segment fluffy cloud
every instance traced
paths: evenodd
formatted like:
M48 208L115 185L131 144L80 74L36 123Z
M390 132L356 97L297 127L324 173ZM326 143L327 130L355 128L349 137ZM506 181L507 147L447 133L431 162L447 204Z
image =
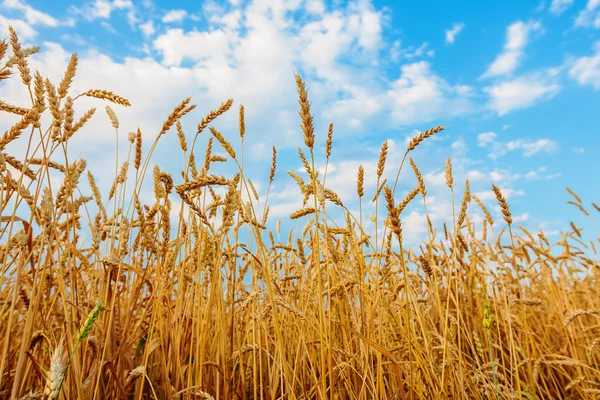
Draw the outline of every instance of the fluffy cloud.
M489 150L488 156L493 159L498 158L510 152L519 152L525 157L529 157L541 153L551 153L557 150L558 146L555 141L548 139L540 139L533 141L525 139L521 139L505 142L499 141L497 133L491 132L482 133L477 136L478 145Z
M432 57L436 54L434 49L428 49L428 42L424 42L418 47L410 46L403 48L400 40L396 40L392 45L389 52L392 61L397 62L403 59L410 60L427 56L428 57Z
M17 33L22 41L32 39L37 36L38 32L29 24L23 20L15 19L8 18L0 14L0 31L4 33L8 33L8 27L11 26Z
M526 108L535 104L540 101L547 100L553 97L561 90L561 86L557 82L557 71L551 70L534 73L510 80L502 81L491 86L485 87L484 91L489 95L490 99L488 106L500 116L504 115L514 110Z
M169 23L180 22L184 20L187 16L188 15L187 11L180 9L176 9L178 10L171 10L166 13L162 18L162 22L165 23Z
M524 179L528 181L541 180L550 180L562 176L562 173L547 173L547 167L542 166L544 167L540 167L536 170L532 170L528 172L524 175Z
M457 36L464 28L464 23L455 23L451 29L445 31L445 39L446 43L450 44L454 43Z
M314 6L323 13L306 22L288 18L288 14L297 7L292 3L274 1L251 3L242 13L238 10L229 11L215 4L204 8L205 15L213 26L203 31L168 30L154 40L153 45L161 56L163 65L176 67L191 62L196 76L206 79L208 90L214 94L238 93L236 97L244 100L252 95L255 102L263 98L281 98L285 90L292 90L293 84L290 80L290 64L301 68L304 77L314 75L318 80L311 84L315 108L322 110L322 116L354 131L364 128L370 119L383 118L393 125L429 121L434 118L467 114L472 110L473 89L465 85L452 85L431 71L430 63L414 63L401 66L401 77L388 86L380 78L381 72L378 66L379 51L383 48L382 29L387 17L384 13L376 11L369 2L350 3L347 7L328 12L323 8ZM425 43L417 49L405 50L403 56L407 59L432 52ZM282 87L281 82L291 82Z
M138 21L135 7L131 0L95 0L91 3L87 4L80 8L78 7L72 6L73 11L77 14L82 16L87 20L91 20L102 19L106 20L110 19L112 14L114 11L125 10L127 11L127 19L130 26L134 26Z
M600 90L600 41L595 43L595 50L593 55L579 58L574 61L568 72L569 77L577 82L581 85L591 85L595 90Z
M549 11L554 14L556 15L560 15L561 14L569 8L574 2L574 0L552 0Z
M575 26L580 27L591 27L596 29L600 28L600 0L588 0L586 6L578 15L575 21Z
M145 36L152 36L156 31L154 26L153 21L150 20L145 23L140 25L140 28L142 32Z
M510 75L517 69L524 55L524 49L529 40L529 36L534 32L538 32L542 30L541 24L537 21L528 21L530 22L517 21L507 28L506 40L503 51L493 62L481 77L482 78Z
M27 23L33 25L37 25L37 24L46 26L55 27L59 25L58 20L51 16L47 14L35 9L29 5L25 1L19 0L3 0L5 1L1 4L8 9L15 9L21 11Z
M387 96L391 109L391 118L394 123L402 125L414 124L419 121L431 121L432 119L467 114L473 111L474 106L470 100L473 96L471 87L460 85L451 85L441 77L433 73L428 62L423 61L402 66L400 78L392 82L388 91Z
M528 171L524 173L512 173L511 171L504 169L497 169L487 172L475 169L469 170L468 169L467 176L471 184L488 184L490 180L497 184L507 184L520 181L547 180L556 178L562 175L561 173L549 173L547 167L543 166L536 169Z
M60 21L48 14L40 11L27 4L25 1L17 0L4 0L1 4L6 11L11 10L15 10L22 14L22 19L8 18L0 14L0 32L8 32L8 26L12 26L17 32L22 41L34 38L38 32L32 27L38 25L48 27L71 26L75 24L74 20L70 18Z
M370 61L377 57L377 52L380 48L382 43L382 23L383 16L381 12L376 12L371 5L362 1L360 6L349 7L345 13L335 12L323 14L320 19L295 28L299 31L297 40L292 32L284 33L288 38L289 44L299 49L302 62L315 71L317 75L324 78L334 75L344 57L354 57L362 62ZM249 20L252 14L248 14L247 19Z
M179 66L184 60L188 60L196 62L203 60L221 58L220 62L230 56L230 46L235 37L220 30L216 30L209 32L201 32L195 31L186 33L181 29L169 29L166 33L159 36L154 42L154 48L162 54L163 58L163 63L168 66Z

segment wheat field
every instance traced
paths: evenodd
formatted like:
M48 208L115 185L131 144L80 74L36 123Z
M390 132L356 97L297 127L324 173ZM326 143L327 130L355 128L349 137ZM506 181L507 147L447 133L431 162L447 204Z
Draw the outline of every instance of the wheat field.
M181 118L196 118L190 97L175 106L152 143L143 143L141 130L129 134L129 157L119 166L110 190L102 193L83 159L69 158L68 142L98 111L94 108L76 117L73 104L83 97L93 98L109 115L114 131L120 131L116 110L134 105L114 92L93 88L83 93L71 93L70 87L77 71L77 55L73 55L61 82L50 82L41 71L31 71L27 61L39 48L23 48L12 27L8 38L0 42L0 80L20 80L30 95L31 107L12 106L11 99L0 99L0 112L13 114L17 122L0 137L0 264L0 399L593 399L600 394L600 315L598 237L586 237L575 224L553 244L542 231L530 232L513 222L510 208L499 186L491 187L504 218L495 221L484 202L468 190L456 193L451 160L445 162L446 185L456 203L452 222L439 229L430 224L427 239L417 248L403 245L403 212L409 204L421 204L427 213L427 190L419 168L410 155L444 127L435 127L412 138L399 165L387 165L388 143L382 144L375 176L366 177L362 165L356 172L356 193L361 215L353 215L315 167L335 156L333 123L323 136L315 133L308 94L301 76L295 75L304 145L298 152L305 173L288 172L304 199L304 206L288 217L301 228L285 233L268 216L267 199L260 199L239 152L247 140L243 106L239 106L239 133L221 133L211 124L223 114L236 112L231 98L200 119L196 132L184 132ZM151 162L152 153L165 135L177 135L180 147L172 150L187 166L175 177ZM396 183L382 179L384 169L415 176L417 185L405 198L398 195ZM592 222L600 206L585 201L567 187L573 206ZM238 170L232 177L214 174L214 163L228 163ZM139 194L145 179L153 186L154 200L146 205ZM274 147L268 183L286 172L277 171L277 153ZM210 136L205 153L193 153L199 135ZM316 160L316 145L325 142L325 160ZM365 179L377 180L376 192L365 192ZM478 225L468 216L476 209L486 216ZM372 222L382 237L371 237L364 220ZM17 142L26 149L24 157L10 154ZM213 153L214 147L225 151L227 158ZM174 201L182 205L171 218ZM362 216L368 205L375 213Z

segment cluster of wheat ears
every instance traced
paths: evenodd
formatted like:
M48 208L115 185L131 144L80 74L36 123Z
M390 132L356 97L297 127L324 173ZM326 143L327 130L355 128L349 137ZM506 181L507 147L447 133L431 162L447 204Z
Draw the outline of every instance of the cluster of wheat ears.
M200 120L191 146L179 120L195 108L188 98L173 109L144 157L141 131L129 134L129 158L119 168L109 193L101 193L84 160L68 159L68 141L94 116L95 108L76 118L73 104L84 95L129 108L129 101L106 90L89 90L73 97L69 94L79 61L74 54L58 87L28 66L28 59L38 48L22 48L14 29L0 44L0 80L20 79L31 97L31 107L24 108L0 100L0 112L14 114L17 122L0 137L0 398L97 399L463 399L591 399L600 394L600 298L596 285L599 276L595 238L586 241L575 224L554 244L541 231L534 234L513 225L510 209L499 187L492 186L504 221L495 221L483 202L466 188L451 222L437 232L429 220L428 238L418 249L403 246L403 212L410 202L421 201L427 212L427 192L421 173L409 154L443 126L421 133L409 143L393 184L383 179L389 144L383 142L376 173L376 192L365 197L365 171L358 167L356 189L361 212L356 218L315 169L315 133L307 92L301 78L296 76L305 149L297 149L306 174L290 173L304 197L304 207L289 216L297 226L287 235L268 229L268 206L258 211L259 197L252 181L245 176L243 158L211 123L233 106L230 99ZM184 170L176 179L156 166L152 171L155 200L143 205L139 193L157 143L171 131L178 135ZM407 158L418 185L404 199L396 199L398 176ZM368 236L362 220L363 201L374 208L372 219L381 238ZM230 178L211 173L212 163L228 162L239 171ZM193 150L200 134L210 135L203 161ZM20 140L27 145L24 157L10 156L6 150ZM592 219L583 201L570 189L571 204ZM244 108L239 106L239 139L243 150L245 137ZM447 187L455 199L451 160L445 163ZM332 124L325 139L325 165L332 154ZM471 206L486 217L476 225L469 217ZM113 109L105 108L118 135L119 122ZM182 204L176 222L171 217L173 199ZM223 148L228 158L212 154L213 143ZM274 148L269 190L276 172L276 152ZM41 127L43 113L49 113L49 127ZM337 223L329 216L334 211L343 217Z

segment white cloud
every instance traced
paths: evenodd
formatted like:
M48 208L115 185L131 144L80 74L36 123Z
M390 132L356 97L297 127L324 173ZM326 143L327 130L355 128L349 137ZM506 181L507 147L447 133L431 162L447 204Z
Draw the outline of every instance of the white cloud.
M464 23L455 23L451 29L445 31L445 39L446 43L451 44L455 42L456 37L464 28Z
M418 121L429 121L435 118L463 115L473 111L474 106L471 101L471 91L464 86L452 86L439 76L433 73L428 62L423 61L402 66L400 78L392 82L387 93L387 100L391 106L391 118L396 124L407 125L412 124Z
M505 49L510 50L516 50L523 49L526 45L529 39L529 33L541 30L541 24L537 21L532 21L525 23L521 21L516 21L518 22L514 23L507 28L507 37L505 45Z
M525 176L526 179L531 180L536 180L538 176L538 173L535 171L529 171Z
M280 189L276 187L274 189L270 195L269 202L269 218L277 219L289 217L290 214L302 208L302 203L303 197L300 192L298 187L288 181L288 182L284 187Z
M400 39L393 42L389 52L390 59L395 62L397 62L403 59L410 60L417 58L428 57L432 57L436 54L434 49L428 49L428 42L424 42L418 47L411 46L403 48Z
M517 67L522 53L515 51L508 51L499 55L495 60L490 66L488 70L483 76L484 77L496 76L503 75L507 75L513 72Z
M344 120L350 126L357 128L362 128L362 119L375 116L375 115L384 111L383 104L378 99L378 94L372 90L364 87L352 85L346 88L350 96L345 99L333 100L331 105L327 106L324 112L324 118L331 120L340 121Z
M162 18L162 22L165 23L169 23L180 22L184 20L188 15L187 11L180 9L176 9L178 10L171 10L166 13Z
M202 3L201 8L203 16L208 19L212 17L217 15L221 15L225 14L226 10L226 4L223 4L214 0L207 0ZM265 5L268 7L269 6L268 1Z
M534 32L538 32L542 30L541 24L537 21L528 21L530 22L517 21L507 28L506 40L503 52L499 54L481 78L485 78L509 75L513 73L518 67L524 55L524 49L528 42L530 34Z
M592 27L597 29L600 28L600 0L588 0L586 6L578 15L575 21L575 26L580 27Z
M113 8L118 9L127 9L134 8L133 3L130 1L132 0L113 0L112 4Z
M299 32L296 39L291 31L285 33L289 38L289 44L297 48L300 53L300 58L307 67L314 69L319 76L336 80L340 78L332 76L339 72L339 62L342 57L352 56L369 62L376 58L376 53L382 44L381 29L381 13L375 12L372 7L362 6L362 8L350 8L345 13L337 12L324 14L321 18L316 21L310 22L298 28ZM258 28L256 23L260 23L260 19L253 20L253 15L249 12L246 16L248 25Z
M407 215L402 215L403 233L403 241L410 246L419 244L422 240L426 239L428 230L427 217L425 213L413 210Z
M521 223L528 221L530 218L530 214L527 212L521 214L513 216L513 222L514 224Z
M451 149L455 151L456 152L462 153L466 153L468 151L468 147L466 143L463 139L461 139L454 141L451 145Z
M519 174L512 174L508 171L504 171L494 170L489 173L489 177L495 182L508 182L517 180L521 179L521 175Z
M411 47L404 53L404 57L408 59L422 57L425 55L430 56L430 57L434 55L434 50L427 50L427 48L429 44L425 41L422 45L414 50L413 51Z
M16 31L18 35L21 40L29 40L37 36L37 32L31 25L24 21L19 19L11 19L4 16L0 14L0 32L4 35L8 35L8 27L10 26Z
M536 170L532 170L528 172L524 175L524 179L527 181L544 180L550 180L562 176L562 173L546 173L547 169L546 167L541 167Z
M185 62L193 62L195 74L206 78L210 92L228 96L232 93L241 93L246 99L246 88L252 87L252 94L261 98L276 98L293 85L289 78L292 72L301 68L303 77L316 76L319 80L309 83L315 100L315 108L322 110L322 117L336 120L336 125L356 131L367 126L367 118L388 118L392 124L404 124L431 119L438 116L451 116L471 112L473 89L466 85L451 85L429 70L429 64L403 66L401 78L389 89L377 67L378 51L383 48L381 33L385 15L377 11L367 2L360 2L324 15L303 24L295 18L280 26L280 21L286 21L293 4L275 2L268 8L262 1L248 6L242 17L239 11L217 14L212 4L204 16L216 26L203 31L186 31L182 29L171 29L156 38L152 45L162 56L162 63L167 66L180 66ZM420 48L405 52L406 58L431 53L425 42ZM421 88L430 90L424 94L418 93ZM283 88L280 82L291 82ZM398 111L399 104L407 109ZM408 93L409 100L401 98ZM388 106L390 98L394 104Z
M565 11L573 4L574 0L552 0L552 2L550 6L550 12L556 15L560 15L561 14Z
M547 139L540 139L535 141L531 141L523 139L521 139L514 141L510 141L506 143L506 149L508 152L513 151L520 150L525 157L530 157L541 152L550 153L554 151L558 148L557 144L553 140Z
M156 31L154 26L153 21L150 20L143 24L142 24L139 26L142 32L145 36L152 36Z
M95 0L91 8L89 16L93 19L96 18L103 18L107 19L110 18L111 13L113 9L109 1L101 0Z
M585 152L585 148L581 147L575 147L571 150L574 152L579 154L583 154Z
M47 14L35 9L22 0L3 0L5 1L1 4L8 9L16 9L22 11L24 16L27 23L33 25L37 25L37 24L46 26L55 27L59 25L58 20L51 16Z
M557 143L553 141L548 139L541 139L533 142L526 140L522 140L512 141L507 143L507 150L510 151L518 150L522 150L524 156L529 157L538 153L543 152L549 153L554 151L558 148Z
M312 14L321 14L325 12L325 6L323 2L323 0L307 0L305 7L306 7L307 12L311 13Z
M500 116L504 115L515 110L529 107L540 101L547 100L553 97L560 91L561 87L556 81L556 73L550 70L549 71L534 73L511 80L503 81L491 86L485 87L484 91L489 95L490 99L488 107L495 111Z
M488 156L493 159L496 159L510 152L519 152L525 157L530 157L539 153L551 153L557 150L558 146L555 141L548 139L539 139L534 141L525 139L519 139L506 142L499 141L497 133L491 132L482 133L477 136L478 146L489 150Z
M593 55L579 58L574 61L568 72L569 77L577 82L581 85L589 85L598 91L600 88L600 40L594 44L595 51Z
M222 14L215 14L210 17L210 22L214 24L221 25L229 30L235 30L239 29L242 18L242 13L238 10L234 10L230 12Z
M540 12L544 10L546 6L546 4L545 0L541 0L538 5L535 9L536 12Z
M495 142L497 137L497 134L493 132L486 132L488 133L483 133L479 134L477 138L478 144L481 147L486 147L487 145Z
M481 182L485 182L489 179L487 174L482 171L476 170L468 170L466 178L470 181L471 185L472 183Z
M168 66L178 66L186 59L196 62L203 60L217 59L222 62L230 56L230 47L236 36L220 30L216 30L209 32L201 32L195 31L186 33L181 29L170 29L165 33L156 38L154 42L154 48L162 54L163 58L163 63Z
M111 33L116 34L117 32L109 22L102 20L104 21L100 21L100 25L106 30Z
M433 172L426 173L424 176L424 181L426 185L427 188L432 187L430 186L437 187L442 187L446 185L445 173L446 172L443 171L435 173Z
M382 25L382 13L375 11L373 6L368 2L362 1L364 2L350 3L349 10L351 13L348 20L348 31L352 32L358 39L359 44L363 49L370 50L376 50L381 43Z
M130 26L134 26L138 22L135 7L131 0L94 0L93 3L85 5L81 8L73 7L73 9L76 13L82 15L87 20L105 19L106 20L110 19L112 14L116 10L127 10L127 19Z
M505 171L493 171L489 174L491 179L495 182L507 182L514 181L521 178L521 175L517 174L510 174L509 172Z

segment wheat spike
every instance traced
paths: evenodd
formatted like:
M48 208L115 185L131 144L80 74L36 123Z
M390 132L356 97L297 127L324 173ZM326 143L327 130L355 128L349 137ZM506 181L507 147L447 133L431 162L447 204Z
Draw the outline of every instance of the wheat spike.
M310 105L304 83L299 75L295 74L296 82L298 89L300 112L299 112L302 122L300 126L304 134L304 141L306 146L312 151L314 146L315 137L314 136L313 117L310 112Z
M131 107L131 103L126 99L113 93L113 92L105 90L93 89L87 91L82 94L84 96L96 98L109 101L116 104L127 107Z
M29 68L27 63L26 56L23 52L20 44L18 38L16 31L10 25L9 27L10 39L13 52L13 56L18 68L22 81L25 86L29 86L32 79Z
M507 203L506 200L502 194L500 189L497 185L492 185L492 189L495 195L502 212L504 219L508 225L512 225L512 217Z
M377 180L379 181L381 177L383 174L387 157L388 151L388 143L386 139L382 145L379 156L377 167Z
M360 199L364 196L364 169L362 165L360 165L358 169L357 180L357 193Z
M327 161L330 158L332 150L333 129L334 125L335 124L331 123L330 123L327 136L326 145L326 152L325 152Z
M48 399L51 400L55 399L58 397L62 384L64 377L64 372L66 367L62 355L63 350L63 346L61 343L55 350L51 358L50 369L47 376L46 381L44 392Z
M413 150L424 140L445 129L445 127L443 126L439 126L430 129L422 133L415 137L411 140L407 149L407 153Z
M275 146L273 146L272 149L272 162L270 171L269 176L269 183L271 183L273 182L276 170L277 158L277 152Z
M457 229L460 229L462 226L466 217L467 208L471 198L469 183L468 179L465 184L465 189L462 200L457 223Z
M308 215L315 213L315 209L313 208L304 208L306 209L302 209L295 212L290 215L290 219L294 220L302 217Z
M424 198L426 197L426 191L423 178L416 164L412 158L410 158L409 161L416 177L417 178L419 190Z
M78 62L78 58L77 54L73 54L70 59L68 66L62 81L61 82L58 89L58 94L61 99L65 98L72 83L74 77L76 73Z
M225 139L221 133L214 128L210 126L210 130L213 135L221 145L227 152L232 159L236 159L236 154L231 144Z
M445 163L445 178L447 186L451 189L453 188L453 178L451 160L452 159L448 158Z

